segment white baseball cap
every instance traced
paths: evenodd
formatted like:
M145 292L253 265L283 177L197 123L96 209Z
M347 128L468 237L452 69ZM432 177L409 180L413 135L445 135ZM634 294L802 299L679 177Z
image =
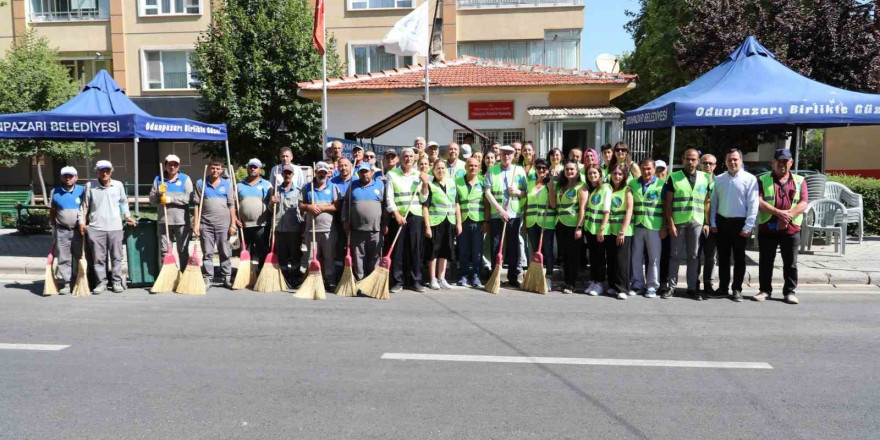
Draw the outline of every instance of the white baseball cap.
M500 151L514 152L516 151L515 148L509 145L504 145L499 148Z
M655 168L658 169L662 168L664 169L668 168L667 164L662 160L656 160L655 163Z
M60 170L60 174L61 176L70 175L77 176L78 174L77 170L74 167L70 166L65 166Z
M99 160L96 164L95 166L95 170L106 169L113 169L112 163L110 161L106 160Z
M431 141L427 143L427 148L435 147L439 148L439 144L438 143L434 141Z
M172 154L170 154L166 156L165 161L166 163L171 162L175 162L179 164L181 163L181 162L180 158L176 155Z
M255 158L253 158L248 161L247 165L250 166L252 165L257 167L262 168L263 164L262 163L259 159Z
M462 144L460 147L462 153L462 157L465 159L471 158L472 154L472 149L470 145L468 144Z

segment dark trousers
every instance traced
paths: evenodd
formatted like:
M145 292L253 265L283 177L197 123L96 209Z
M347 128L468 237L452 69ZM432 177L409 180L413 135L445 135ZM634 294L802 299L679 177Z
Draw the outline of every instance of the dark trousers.
M458 257L461 277L470 280L478 278L482 264L483 247L484 245L483 241L482 226L485 222L477 222L470 220L465 220L462 225L462 233L457 237Z
M251 261L257 261L260 269L262 269L268 250L268 244L266 228L265 226L257 226L251 227L243 228L244 239L251 256Z
M302 257L301 242L301 231L283 232L276 231L275 253L278 257L280 266L288 281L289 282L293 281L299 273L300 267L300 261ZM324 264L333 264L326 262Z
M575 287L578 277L579 270L581 270L581 253L578 244L581 240L575 240L576 227L567 226L559 222L556 227L556 231L557 245L562 262L563 268L563 278L565 286ZM549 244L545 242L545 248Z
M705 291L711 291L713 287L713 271L715 267L716 259L716 241L717 235L711 233L708 235L702 235L701 233L699 244L699 253L698 260L702 266L702 289Z
M729 288L733 291L741 292L746 268L746 257L745 252L748 238L739 235L745 225L745 218L727 218L717 215L716 223L717 229L717 244L719 275L719 293L727 293ZM731 285L730 265L731 253L733 257L734 263L733 280Z
M544 265L546 269L546 278L551 278L555 265L555 256L553 250L553 244L555 233L554 229L543 229L543 240L541 252L544 260ZM540 226L536 224L528 229L528 235L530 246L533 252L537 252L542 230ZM530 262L531 255L528 256ZM581 240L578 241L580 244Z
M508 265L507 277L508 281L512 283L517 281L522 269L519 265L519 230L521 227L522 218L510 218L507 223L507 228L505 234L503 262ZM490 232L492 235L492 244L493 256L492 260L493 270L496 262L496 256L499 250L504 221L500 219L491 219L490 224Z
M402 229L392 257L392 286L399 285L404 285L405 275L412 284L421 283L422 277L422 243L424 235L424 221L422 217L409 214L406 217L406 224L402 227L398 225L396 220L391 219L389 235L391 241L397 233L398 229Z
M661 253L659 271L659 277L658 282L663 289L667 289L669 284L669 264L671 252L671 239L668 234L665 238L661 239Z
M608 282L609 288L619 292L627 292L629 288L630 260L631 237L625 237L623 245L618 247L615 235L605 235L603 245L605 252L605 257L607 266Z
M797 259L797 254L800 241L800 234L796 233L791 235L783 233L759 233L758 237L759 247L759 277L760 291L772 294L772 277L777 248L781 248L783 276L784 280L783 295L794 294L797 287L798 278Z
M596 235L585 232L587 241L587 245L589 249L590 267L590 281L592 282L601 283L606 281L606 262L604 244L599 242Z

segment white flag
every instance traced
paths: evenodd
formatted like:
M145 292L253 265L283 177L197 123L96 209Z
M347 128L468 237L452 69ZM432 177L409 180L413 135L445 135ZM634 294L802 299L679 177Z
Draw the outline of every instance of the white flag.
M429 1L425 1L422 5L417 8L397 22L391 30L384 37L382 43L386 52L391 54L400 55L410 55L427 56L429 44L429 9L428 7Z

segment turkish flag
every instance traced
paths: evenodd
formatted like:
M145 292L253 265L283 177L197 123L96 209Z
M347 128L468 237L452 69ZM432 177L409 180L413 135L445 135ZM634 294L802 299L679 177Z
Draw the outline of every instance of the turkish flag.
M319 54L324 55L325 49L324 9L324 0L316 0L313 37L313 43Z

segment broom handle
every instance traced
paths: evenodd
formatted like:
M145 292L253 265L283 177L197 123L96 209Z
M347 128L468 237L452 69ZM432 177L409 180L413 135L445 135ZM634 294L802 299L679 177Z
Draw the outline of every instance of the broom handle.
M200 226L200 221L202 214L203 204L205 196L206 180L208 165L205 165L202 182L201 194L200 195L199 210L198 214L199 214L196 218L196 226Z
M350 223L352 219L351 216L351 212L353 201L352 197L353 189L353 182L349 185L348 194L348 218ZM347 244L346 255L350 257L351 233L350 229L347 235Z
M503 226L502 231L501 239L499 245L499 250L497 254L498 258L499 257L501 256L503 252L504 242L506 232L507 222L504 222ZM503 208L506 213L507 210L510 202L510 198L509 197L507 201L504 205Z
M540 234L538 247L537 252L542 252L543 240L544 234L543 236L544 228L545 224L546 214L549 208L550 195L549 186L550 182L544 186L547 191L547 202L545 203L545 207L541 217L540 224L541 233Z
M169 252L171 252L171 244L170 229L168 224L167 213L167 209L166 204L162 203L161 202L162 206L164 215L166 233L166 237L168 241L167 247ZM160 185L165 183L164 174L164 164L160 161ZM164 197L164 194L159 197Z
M241 213L241 207L239 197L237 190L237 186L234 172L234 168L230 163L230 168L232 175L232 186L235 198L236 208L236 215L240 221ZM240 229L241 231L242 249L246 250L247 249L245 240L244 236L244 232L243 221Z
M313 234L312 249L312 259L315 260L317 255L316 236L316 225L315 216L313 213L312 218L312 230ZM311 186L311 198L312 204L315 204L315 196L314 179L316 175L316 165L313 161L313 166L312 170L313 174L313 180Z
M275 235L274 236L276 221L277 207L277 203L273 203L273 207L272 226L270 236L271 234L270 241L271 239L270 253L274 253ZM277 191L278 187L277 178L275 180L275 185L273 191L273 196L277 197Z
M396 233L388 252L384 257L389 259L392 252L402 230L401 226ZM421 181L419 185L414 192L407 207L406 212L408 214L413 202L415 201L421 188Z

